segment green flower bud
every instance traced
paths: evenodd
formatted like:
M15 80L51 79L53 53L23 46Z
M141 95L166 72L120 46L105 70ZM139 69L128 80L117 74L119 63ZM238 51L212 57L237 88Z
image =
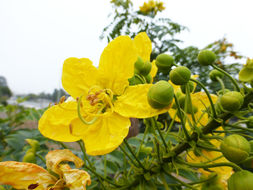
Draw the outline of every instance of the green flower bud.
M176 85L183 85L187 83L190 79L191 75L191 71L186 67L184 66L181 66L177 67L171 71L170 72L169 76L172 83Z
M135 76L133 76L133 77L128 79L130 87L131 86L138 85L139 84L143 84L143 82L139 77Z
M225 138L223 142L221 143L220 148L221 151L225 157L226 158L230 161L235 163L239 163L245 160L249 155L251 149L250 144L245 138L239 135L235 134L234 134Z
M198 109L196 106L192 105L192 107L187 101L188 105L187 103L186 113L190 114L191 112L191 108L194 114L195 113L199 110ZM186 95L182 94L178 99L179 104L182 109L184 109L185 105L185 101Z
M227 93L227 92L231 92L230 91L229 89L224 89L224 91L222 90L220 90L216 93L219 95L223 95Z
M145 76L145 79L147 83L151 83L152 81L152 77L150 73L149 74Z
M203 50L199 52L198 57L198 61L201 65L205 66L210 65L214 63L216 59L216 55L211 51L209 50Z
M174 62L175 62L173 57L169 55L165 54L161 54L157 56L156 61L155 63L159 70L160 71L164 73L168 73L171 69L172 65L173 67Z
M228 190L249 190L253 189L253 174L250 172L246 170L242 170L242 171L235 172L235 173L231 175L231 176L228 180Z
M221 95L220 101L222 108L227 111L230 112L236 111L240 109L242 105L244 100L242 94L239 92L235 91L231 91L226 93L222 96Z
M190 93L193 92L194 88L194 83L191 81L190 80L187 84L183 85L180 86L181 90L185 95L186 93L186 85L188 85L188 88Z
M34 163L36 163L36 159L35 154L31 151L27 151L23 158L23 162Z
M224 76L225 75L221 72L215 69L213 70L209 73L210 80L211 79L213 81L217 81L217 77L219 77L221 80Z
M135 73L140 74L144 76L148 75L150 72L151 71L152 65L149 61L145 62L143 61L141 57L138 57L137 61L135 63Z
M38 141L33 139L26 139L26 141L36 153L37 149L38 151L40 146Z
M165 81L162 80L158 82L150 87L150 88L147 95L148 101L151 107L158 109L160 109L170 105L173 99L174 94L174 90L172 86L166 81Z
M253 128L253 116L249 116L251 117L248 117L247 127L249 128Z

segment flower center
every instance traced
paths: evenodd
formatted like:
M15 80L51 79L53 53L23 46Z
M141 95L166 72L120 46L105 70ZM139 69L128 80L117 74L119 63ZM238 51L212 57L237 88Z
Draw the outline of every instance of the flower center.
M85 100L82 100L82 96L81 95L79 99L78 97L78 115L82 122L89 125L93 124L98 118L98 117L113 113L113 92L109 89L102 89L101 87L97 86L93 86L93 87L89 89L88 94Z

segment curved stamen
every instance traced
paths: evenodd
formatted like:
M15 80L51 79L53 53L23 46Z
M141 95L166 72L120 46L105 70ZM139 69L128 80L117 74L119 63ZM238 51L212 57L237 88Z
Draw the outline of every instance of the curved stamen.
M79 99L78 97L78 101L77 110L79 119L84 123L84 124L89 125L93 124L98 118L99 117L95 117L90 121L86 121L85 119L81 114L81 103L82 97L81 95ZM100 114L104 108L105 107L101 107L101 110L100 108L96 114Z

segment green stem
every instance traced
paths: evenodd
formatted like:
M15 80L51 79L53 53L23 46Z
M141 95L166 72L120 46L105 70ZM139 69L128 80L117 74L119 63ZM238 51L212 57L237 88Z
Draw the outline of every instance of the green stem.
M167 153L168 149L167 151L168 147L167 144L164 138L158 125L157 126L157 122L154 117L152 118L151 119L152 126L154 126L157 131L158 131L159 135L162 140L163 143L165 147L165 150Z
M221 150L211 147L205 146L206 145L197 144L198 147L208 150L213 151L221 152Z
M124 143L127 147L130 152L136 160L138 162L139 166L143 168L144 171L146 171L146 169L137 157L131 148L126 139L124 139L123 143L124 141Z
M106 155L104 155L104 176L106 179L107 173L106 169L107 165L107 162Z
M77 142L79 145L83 154L84 158L84 160L86 160L91 168L94 169L95 169L93 165L90 161L87 155L86 154L86 153L83 142L80 140L81 141L77 141Z
M220 79L222 78L216 77L217 80L220 84L222 89L223 95L225 92L225 86L222 80Z
M186 97L187 101L189 100L190 106L190 110L192 118L194 125L195 127L196 121L193 111L193 107L190 93L189 88L189 83L187 83L186 88L186 95L187 99Z
M196 189L194 188L190 185L180 180L171 174L164 170L163 170L165 174L172 178L176 181L183 185L184 186L189 187L191 189Z
M176 161L182 164L184 164L192 167L199 168L210 168L217 167L226 166L231 167L236 171L240 171L243 169L241 168L237 165L231 162L223 162L210 164L196 163L185 162L185 161L177 159Z
M165 140L167 138L170 133L171 130L175 121L175 119L177 115L177 111L178 112L177 110L175 114L173 117L172 121L171 121L169 126L168 127L165 137Z
M213 64L211 64L211 66L221 72L229 78L234 85L237 91L240 92L240 87L239 86L233 77L231 76L226 72L220 68Z
M210 94L203 84L197 80L196 80L192 78L190 80L196 83L202 87L206 94L209 100L211 107L214 119L215 118L217 118L217 117L214 104L211 98Z
M134 166L138 168L138 166L128 153L126 151L121 144L119 147L126 156L127 156Z
M161 173L161 177L165 190L170 190L170 188L168 187L166 179L164 173Z
M35 153L36 156L40 158L41 162L42 161L45 165L46 163L45 157L44 159L40 154Z
M182 113L178 100L176 96L174 95L175 102L177 107L179 117L181 121L182 127L186 137L187 141L191 140L190 139L190 137L186 128L185 125L183 118Z

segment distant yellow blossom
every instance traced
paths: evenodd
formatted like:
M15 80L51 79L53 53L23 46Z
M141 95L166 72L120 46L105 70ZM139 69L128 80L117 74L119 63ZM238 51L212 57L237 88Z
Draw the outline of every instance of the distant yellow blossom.
M134 75L134 64L139 55L145 60L149 60L152 49L151 42L146 33L140 33L132 40L127 36L121 36L110 42L103 52L100 58L99 68L94 67L89 59L85 58L70 58L65 61L63 66L62 83L65 90L75 99L61 103L50 108L45 112L39 122L39 130L45 136L54 140L69 142L75 141L82 139L85 144L86 152L90 155L101 155L109 153L119 146L128 133L130 125L130 117L141 118L151 117L168 111L168 107L160 110L154 109L148 104L147 97L147 92L152 84L145 84L130 86L128 79Z
M67 164L62 164L62 162L73 162L78 169L84 164L82 160L76 156L69 150L65 149L66 150L58 150L50 151L46 156L46 161L47 169L59 175L59 179L52 175L45 169L35 164L29 163L20 162L12 161L0 162L0 184L9 185L16 189L25 189L48 190L62 190L66 187L72 190L86 190L86 185L90 185L91 183L90 177L88 173L83 170L69 168L71 167Z
M143 5L138 8L140 8L140 12L142 12L144 14L148 14L152 12L155 14L160 11L160 12L164 10L165 8L163 4L163 2L151 0L149 0L148 3L146 2L145 1Z

